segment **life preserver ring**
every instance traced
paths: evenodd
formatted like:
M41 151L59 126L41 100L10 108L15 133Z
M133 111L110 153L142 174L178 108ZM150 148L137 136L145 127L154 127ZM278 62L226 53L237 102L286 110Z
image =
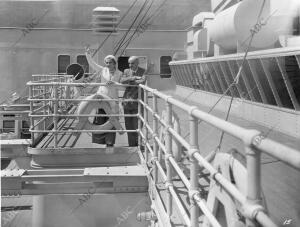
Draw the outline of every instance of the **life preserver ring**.
M176 161L180 161L181 159L182 150L182 146L177 140L173 139L172 140L172 151L171 151L173 156ZM181 131L179 123L179 118L175 112L173 112L172 117L172 126L175 131L176 131L179 135ZM164 145L165 143L165 131L163 127L162 126L160 133L160 141L162 141ZM162 120L165 121L166 121L167 117L167 113L164 109L162 112ZM159 149L160 151L160 148Z
M207 201L207 206L213 213L217 218L221 225L223 226L241 227L246 226L245 221L241 214L241 204L238 202L218 184L215 180L211 179ZM218 170L224 177L237 187L240 192L245 195L247 194L247 170L245 166L245 159L237 150L233 149L228 153L222 153L218 152L215 157L213 164L214 168ZM223 210L225 217L218 217L217 211L220 210L220 202L223 206ZM203 226L207 227L211 226L207 218L204 218L203 222ZM263 194L262 196L263 200L263 205L266 209L266 205Z
M90 114L93 110L102 109L103 108L107 115L114 114L113 108L114 108L113 104L108 101L105 101L105 99L109 99L111 98L103 94L92 94L94 95L87 96L84 101L80 102L76 112L78 114ZM96 130L111 130L114 126L117 130L121 130L123 129L121 125L116 116L109 116L109 120L103 124L101 125L95 125L90 122L88 118L90 117L80 117L79 122L76 127L77 129ZM100 100L98 102L92 101L94 102L90 102L90 100L96 100L94 99ZM106 132L97 132L98 134L102 134Z

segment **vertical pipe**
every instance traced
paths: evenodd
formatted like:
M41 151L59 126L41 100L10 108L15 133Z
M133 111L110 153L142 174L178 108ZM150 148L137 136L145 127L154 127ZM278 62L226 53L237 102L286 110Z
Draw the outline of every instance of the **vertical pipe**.
M165 159L167 174L167 180L166 184L167 188L167 213L169 216L169 218L172 214L172 198L169 185L172 185L172 169L171 164L169 160L169 157L172 156L171 150L172 146L172 137L170 132L168 131L170 130L166 130L166 152ZM172 127L172 104L167 101L167 117L166 121L167 127Z
M58 87L58 84L55 84L54 87L54 115L53 119L54 127L54 147L57 148L58 142L57 137L57 133L56 131L58 127L57 128L58 122L58 115L57 117L58 113L58 89L57 91Z
M31 99L33 95L33 85L29 85L29 99ZM31 130L34 130L34 126L33 128L34 125L33 115L32 117L31 115L30 120L30 127L32 127ZM31 132L31 136L32 146L36 145L35 144L34 132ZM35 101L30 101L30 114L32 114L34 110L33 102Z
M146 107L147 104L148 106L148 92L145 88L144 91L144 103L146 104L143 108L144 112L144 116L145 124L144 122L145 136L145 143L144 147L145 151L145 160L147 164L148 162L148 149L146 145L146 144L148 141L148 127L147 129L146 124L148 124L148 111Z
M190 123L190 142L191 150L194 152L191 152L190 159L191 164L190 167L190 186L191 184L190 192L194 192L198 191L198 186L199 188L198 181L198 177L199 167L197 162L193 155L195 152L199 152L198 143L198 119L190 115L189 119ZM191 218L191 227L195 227L198 226L199 211L199 207L198 207L196 202L192 197L190 198L191 210L190 214Z
M260 155L260 151L250 147L251 146L246 146L245 148L246 152L247 168L247 200L249 204L258 205L262 204L261 203L261 176ZM246 221L246 226L248 227L252 227L257 226L257 224L248 218Z
M156 136L158 136L158 119L154 116L158 113L157 98L156 94L153 93L153 133L154 131L153 138L153 151L154 155L153 160L155 161L156 160L158 159L158 144L156 140L155 139ZM156 184L157 183L158 173L157 165L156 165L154 161L154 164L154 184Z
M44 100L43 103L44 107L43 112L44 118L48 118L46 116L47 113L46 110L47 106L46 108L47 102L48 101ZM44 96L43 94L43 99L45 99L47 98L46 94L47 90L47 88L44 84L43 89ZM43 130L46 130L46 120L44 120L43 125Z
M140 102L139 101L140 99L141 101L141 87L138 86L138 100L137 99L138 103L138 129L140 133L142 131L141 126L142 126L140 117L143 117L141 116L142 114L142 107ZM142 146L142 136L141 138L140 134L138 134L138 145L141 146Z

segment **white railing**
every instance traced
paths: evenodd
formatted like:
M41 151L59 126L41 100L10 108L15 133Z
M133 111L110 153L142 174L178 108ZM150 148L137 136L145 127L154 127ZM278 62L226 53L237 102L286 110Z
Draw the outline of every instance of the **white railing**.
M198 226L198 221L201 210L212 226L221 226L217 219L207 205L206 200L199 191L198 178L199 169L204 169L210 173L211 179L215 181L241 205L242 213L246 219L246 226L257 226L256 221L263 226L277 226L266 213L264 208L261 204L261 153L265 153L300 171L300 152L269 139L261 137L261 132L254 130L250 130L231 123L204 112L195 107L182 102L146 86L139 85L139 113L131 116L139 118L139 130L107 130L110 131L139 132L139 145L144 145L144 153L140 152L145 168L152 167L153 173L150 174L149 183L151 190L155 190L159 179L166 181L167 197L165 204L165 210L158 210L171 218L174 203L187 226ZM108 116L100 114L76 114L70 110L75 109L80 101L87 101L84 97L67 96L66 89L78 86L87 86L85 83L51 82L43 82L35 81L27 83L29 90L31 128L33 147L40 136L46 133L53 135L55 147L59 147L58 142L58 135L64 133L75 133L100 132L104 130L67 129L59 128L58 122L62 119L79 119L83 117ZM201 155L199 149L198 126L200 120L236 138L243 143L246 152L247 166L247 194L243 194L239 189L213 167L209 160ZM189 116L189 142L174 129L172 121L173 108L179 108ZM190 161L190 173L189 178L184 174L172 152L172 141L177 141L185 149ZM187 212L177 194L173 181L174 174L178 175L188 191L191 203ZM158 100L165 102L167 114L166 121L161 117L158 110ZM165 129L166 135L165 142L159 136L159 126ZM110 99L104 101L123 102L135 100ZM90 83L88 86L93 87L106 86L101 83ZM32 92L37 86L43 89L41 94ZM144 100L141 100L141 89L144 93ZM149 118L152 114L153 122L151 126ZM152 108L148 97L152 97ZM113 116L126 116L118 113ZM89 101L96 102L101 100L94 99ZM165 160L166 168L161 165ZM68 102L71 109L66 108ZM164 161L161 155L164 154Z
M80 119L88 117L113 117L130 116L137 117L137 115L128 114L126 115L121 115L120 113L106 114L79 114L75 112L80 102L101 102L104 100L102 99L85 100L87 95L91 95L90 91L101 86L107 86L105 83L75 83L71 81L69 75L36 75L35 80L27 83L29 90L30 114L29 112L30 122L30 129L32 140L32 146L35 147L42 137L46 134L49 134L53 137L55 149L59 147L59 140L58 135L61 135L77 133L91 133L112 132L137 132L138 130L99 130L74 129L70 128L66 129L60 126L59 122L62 120L76 119ZM136 100L128 99L129 100L113 99L105 99L105 101L120 103L118 102L137 102ZM120 87L133 86L133 85L112 84L108 86L116 86Z
M158 182L158 173L166 182L166 187L168 191L166 205L166 214L170 216L172 212L173 200L182 215L182 217L188 226L198 226L199 208L209 220L212 226L221 226L216 219L211 210L208 209L205 199L200 196L198 182L198 174L199 168L205 168L210 174L212 179L219 183L233 198L241 204L242 212L246 219L246 226L257 226L256 221L263 226L277 226L267 214L261 204L261 153L265 153L300 171L300 152L267 138L263 138L259 131L247 129L221 119L200 110L196 106L191 106L159 92L146 86L140 85L144 90L146 98L149 93L153 96L152 104L153 108L149 105L147 98L140 102L144 107L144 117L142 120L144 124L145 132L140 131L141 136L144 140L145 146L145 153L144 155L145 163L152 163L153 173L152 184L156 186ZM247 169L247 194L243 194L235 185L230 182L209 163L199 152L198 121L202 121L241 141L244 145L246 153ZM172 124L173 107L179 108L189 115L189 142L173 129ZM182 171L172 154L172 140L178 141L181 145L187 149L187 153L191 164L189 180ZM190 209L190 214L187 214L174 189L172 177L174 173L178 175L187 189L191 200ZM165 123L158 113L158 99L163 100L166 106L167 114L167 119ZM160 139L158 133L159 124L165 127L166 133L165 146ZM163 170L161 156L158 152L159 148L162 150L165 156L166 172ZM152 127L148 122L148 112L152 113L153 121ZM147 138L152 138L153 144L150 144Z

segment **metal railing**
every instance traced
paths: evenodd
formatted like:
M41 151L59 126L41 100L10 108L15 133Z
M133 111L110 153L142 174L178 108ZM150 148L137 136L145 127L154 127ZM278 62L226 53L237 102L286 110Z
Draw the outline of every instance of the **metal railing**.
M215 181L241 205L242 213L246 219L247 226L257 226L256 221L263 226L276 226L266 213L264 208L261 204L261 153L265 153L300 171L300 152L276 142L266 138L262 139L259 131L246 129L199 110L197 107L188 105L162 93L143 85L139 85L139 114L125 115L118 113L110 114L114 116L130 116L139 118L139 128L135 130L106 130L110 132L139 132L139 145L145 146L144 155L140 152L145 167L151 166L153 172L149 177L152 190L156 189L159 179L166 181L167 197L165 204L165 210L161 211L170 218L175 204L187 226L198 226L200 209L212 226L221 226L217 219L206 203L206 199L201 195L198 183L198 170L203 168L210 173L211 179ZM30 130L32 134L33 146L35 146L39 137L46 133L50 134L54 140L54 147L59 148L58 134L85 133L89 132L98 133L104 130L93 130L65 128L59 128L59 122L63 119L80 119L84 117L109 116L101 114L78 114L73 112L81 101L87 101L84 97L74 95L65 91L80 86L87 86L87 83L77 83L63 82L66 78L59 77L59 81L35 81L27 83L29 87L30 114L31 124ZM198 126L198 121L202 121L241 141L246 151L247 167L247 194L243 194L238 188L212 166L207 159L202 156L199 149ZM179 108L189 116L189 129L190 135L188 141L173 128L172 117L174 108ZM190 161L190 176L186 177L173 155L172 146L172 141L178 141L185 149ZM173 177L175 173L186 187L190 200L189 213L185 208L176 191ZM158 107L159 99L165 103L167 112L165 121L159 114ZM165 142L159 136L159 126L165 129L166 135ZM108 99L109 102L117 102L137 101L130 99L126 100L116 99ZM89 83L88 86L92 87L107 86L102 83ZM144 93L144 99L141 101L141 92L142 88ZM148 122L152 114L153 121L152 125ZM42 89L41 93L35 92L37 87ZM94 99L90 102L98 102L104 100ZM165 160L166 168L161 165ZM151 97L152 107L148 98ZM114 85L123 87L129 85Z
M300 109L300 89L299 91L300 81L299 77L300 71L300 48L281 48L270 50L257 51L249 52L240 77L239 83L229 89L226 95L236 97L261 103L283 107L299 111ZM242 53L214 57L200 58L192 60L186 60L182 61L170 62L170 67L177 84L183 86L206 91L221 94L232 84L241 64L244 54Z
M167 200L165 204L166 210L166 214L170 217L172 213L173 200L174 201L182 216L187 226L198 226L199 208L208 219L212 226L221 226L212 212L207 206L205 199L199 194L198 177L199 168L204 168L210 173L211 179L215 180L232 197L241 204L242 212L246 219L246 226L276 226L276 224L270 219L261 203L261 153L265 153L300 171L300 152L267 138L262 139L260 131L246 129L199 110L197 107L188 105L169 96L168 96L146 86L140 85L144 90L146 98L149 93L153 96L152 103L152 109L147 99L139 102L144 106L144 116L143 120L145 132L140 131L140 134L144 141L145 147L144 159L147 164L152 163L151 168L153 168L153 177L151 180L155 188L158 182L158 174L166 181L167 195ZM244 194L233 184L214 168L200 153L198 141L198 121L202 121L241 141L243 144L246 152L247 170L247 195ZM189 115L190 136L188 141L175 131L172 126L172 122L173 108L177 107ZM172 152L172 140L178 141L185 148L191 163L189 179L185 175L174 158ZM177 174L187 189L190 200L190 214L187 213L176 193L173 183L173 174ZM158 112L158 99L164 100L167 113L167 119L165 123ZM160 140L158 131L159 125L165 128L166 134L165 145ZM158 153L159 147L165 155L166 173L163 169L162 164L162 156ZM149 112L153 118L153 125L148 124L148 118ZM152 138L152 145L150 140L146 138Z
M72 127L67 128L63 127L64 123L60 125L60 122L70 120L80 120L87 117L121 117L128 116L137 117L137 114L131 114L123 115L119 113L107 114L80 114L76 113L76 109L81 102L103 102L103 99L98 99L86 100L86 95L91 95L91 91L100 86L108 86L104 83L75 83L71 80L69 75L36 75L35 80L27 83L29 90L30 114L29 112L30 122L30 129L32 140L32 147L35 147L39 143L41 138L48 134L51 136L54 141L54 148L59 148L59 135L89 133L114 132L136 132L139 130L103 130L99 129L93 130L70 128ZM106 99L105 101L116 103L117 106L121 102L137 102L137 100L127 99L129 100L123 100L119 99ZM113 84L109 86L117 86L119 87L134 86L134 85Z

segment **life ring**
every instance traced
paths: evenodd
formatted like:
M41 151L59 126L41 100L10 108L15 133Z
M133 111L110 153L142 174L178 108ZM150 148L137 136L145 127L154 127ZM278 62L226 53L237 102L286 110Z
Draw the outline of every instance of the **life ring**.
M245 222L245 218L241 214L241 204L238 202L218 184L215 180L211 179L207 201L207 205L222 226L242 227L246 226ZM237 187L240 192L245 195L247 194L247 170L245 166L246 160L237 150L233 149L228 153L223 153L219 152L217 153L213 162L213 166L228 180ZM203 227L209 227L211 226L206 216L203 221ZM262 194L263 201L263 205L267 210L265 200ZM217 211L223 208L221 212Z
M76 112L78 115L83 114L90 114L93 110L102 109L109 115L114 114L113 107L113 106L109 101L105 101L105 99L109 99L111 98L103 94L92 94L94 95L87 96L84 101L80 102ZM116 116L109 116L109 120L103 124L101 125L95 125L90 122L88 118L90 117L80 117L79 122L76 128L76 129L97 130L110 130L114 127L118 130L123 130L122 126L121 125ZM90 100L96 100L94 99L100 100L97 102L90 102ZM106 132L100 132L97 134L102 134ZM118 133L122 133L124 132L120 132Z
M73 75L73 80L79 83L83 82L84 78L84 70L82 66L80 64L74 63L75 64L71 64L67 67L66 71L67 75Z
M180 161L181 159L182 149L182 145L176 140L172 138L172 151L171 151L173 156L176 161ZM172 127L179 135L181 132L179 122L179 118L175 112L173 112L172 117ZM160 133L160 142L161 140L164 145L166 136L165 135L165 131L163 127L162 126ZM167 113L164 109L162 112L162 120L165 122L167 119ZM159 153L161 149L162 148L159 148Z

